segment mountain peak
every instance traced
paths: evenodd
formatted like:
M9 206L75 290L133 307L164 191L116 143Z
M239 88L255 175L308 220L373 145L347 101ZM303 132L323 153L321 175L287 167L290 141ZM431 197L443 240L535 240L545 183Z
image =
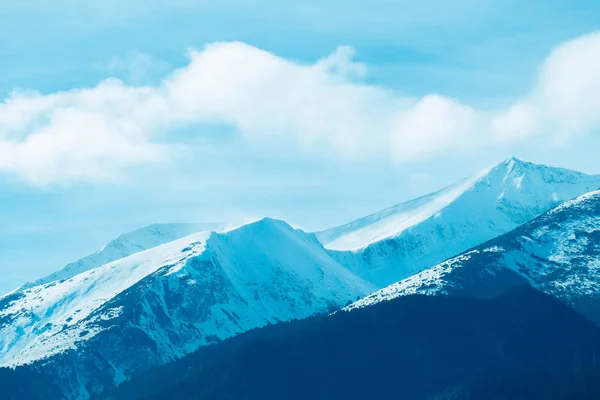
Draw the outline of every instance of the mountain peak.
M565 202L543 214L505 234L471 248L434 266L386 287L360 300L345 309L349 310L365 307L402 296L416 294L445 294L463 296L488 296L504 292L511 287L528 284L567 303L596 324L600 324L599 299L600 287L597 283L597 278L600 253L593 245L600 233L600 190L595 190Z
M536 173L547 176L563 177L561 178L566 180L568 176L574 176L579 177L587 175L582 172L565 168L557 167L540 163L535 163L523 160L513 156L507 158L491 167L487 170L490 174L492 171L499 170L506 171L507 174L516 175L520 174L523 175L527 175Z
M542 168L552 168L544 165L531 163L520 159L515 157L510 157L497 164L502 170L506 170L506 175L526 175L531 173L535 170L538 170Z
M284 221L267 218L221 233L203 231L139 252L80 273L71 277L36 286L0 299L0 366L14 366L26 364L45 358L60 355L67 357L70 349L82 346L93 337L116 333L124 335L106 351L119 358L124 342L131 354L147 353L147 341L127 342L132 333L128 330L131 325L136 333L141 329L148 335L156 352L149 356L154 363L181 356L196 348L272 322L307 317L315 313L322 313L375 290L374 286L354 275L330 256L314 236L293 228ZM148 362L146 356L132 363ZM118 374L126 374L132 368L120 370ZM119 326L124 319L129 323Z
M495 209L498 205L503 209L518 212L515 222L522 223L548 210L561 202L597 188L600 183L600 176L591 176L575 171L528 162L515 157L510 157L497 164L459 182L438 191L404 203L399 204L344 225L316 234L326 247L335 250L360 250L371 244L394 237L430 219L441 215L442 211L466 196L473 201L459 212L464 215L486 207Z
M221 234L228 236L233 236L257 234L259 235L264 234L278 232L294 231L294 228L286 222L282 220L269 217L264 217L257 220L238 226L233 229L229 229Z
M509 231L566 201L600 187L600 175L593 176L574 171L526 162L515 157L511 157L473 176L441 190L389 208L355 221L317 234L319 239L327 249L354 253L340 256L341 261L349 262L353 271L357 271L359 276L379 286L385 286L434 265L452 256Z
M224 225L217 223L158 223L146 226L127 233L120 234L96 252L67 265L62 269L34 282L24 285L23 288L27 288L60 280L68 279L78 274L111 262L154 247L177 240L196 233L213 231L222 229Z
M513 164L520 165L527 164L531 164L531 163L520 159L514 156L511 156L502 161L501 164L510 165L515 165Z

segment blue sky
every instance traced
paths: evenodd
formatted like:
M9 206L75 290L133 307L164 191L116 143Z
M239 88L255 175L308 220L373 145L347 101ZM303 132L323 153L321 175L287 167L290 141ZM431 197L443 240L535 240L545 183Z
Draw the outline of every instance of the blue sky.
M600 104L590 88L599 88L597 46L600 11L599 2L555 0L509 1L318 1L288 2L266 1L117 1L25 0L4 5L0 13L0 92L6 112L0 108L0 138L6 140L6 163L0 163L0 292L57 269L68 262L93 251L119 233L155 222L232 222L267 215L286 219L307 229L322 229L442 187L510 155L534 161L600 174L597 110L587 108L586 104ZM83 87L102 99L92 113L110 113L90 121L89 101L78 95ZM49 140L34 148L22 144L41 131ZM57 96L59 105L49 105L33 117L24 110L34 110L38 101L54 102ZM25 106L16 110L7 106L16 95ZM128 109L151 111L131 118ZM105 132L89 121L108 124ZM119 80L102 86L98 84L111 77ZM113 99L131 94L134 100ZM79 125L63 123L81 118ZM73 136L63 134L64 129L73 129ZM300 101L289 93L302 93Z

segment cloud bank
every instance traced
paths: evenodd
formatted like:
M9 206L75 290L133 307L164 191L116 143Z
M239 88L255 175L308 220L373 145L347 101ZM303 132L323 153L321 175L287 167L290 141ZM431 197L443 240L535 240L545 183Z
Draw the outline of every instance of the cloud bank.
M557 46L543 63L536 83L532 92L492 119L492 132L501 140L523 139L533 135L544 134L557 143L565 142L573 135L585 134L600 128L600 32L595 32L575 39Z
M539 134L549 135L556 143L564 143L573 135L584 134L600 127L600 33L593 33L560 45L554 49L542 65L532 91L505 110L480 110L439 94L432 94L419 98L406 97L386 88L365 83L368 67L355 60L354 49L344 46L313 64L304 64L284 59L246 44L235 42L210 44L200 51L189 51L189 64L168 74L158 86L135 86L110 78L93 87L48 94L26 91L14 91L0 105L0 173L17 177L33 185L49 185L66 182L114 179L129 167L172 160L174 143L168 134L181 128L196 127L195 131L202 135L202 127L211 124L225 124L234 128L248 140L269 142L273 138L288 140L303 150L329 154L345 159L386 156L396 163L422 161L450 151L460 151L526 139Z

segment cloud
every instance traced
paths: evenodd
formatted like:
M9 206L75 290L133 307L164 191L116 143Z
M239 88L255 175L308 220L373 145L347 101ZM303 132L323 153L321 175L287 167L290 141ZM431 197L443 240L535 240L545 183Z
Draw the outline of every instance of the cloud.
M123 56L114 57L105 63L95 63L94 67L99 70L114 74L123 74L129 83L138 85L160 77L169 70L169 65L165 62L159 60L148 54L137 51L131 51Z
M319 61L317 66L327 71L341 76L347 78L363 78L367 73L367 68L365 64L353 61L353 60L356 55L356 51L352 47L346 46L340 46L335 52Z
M365 66L352 61L353 51L343 46L331 55L312 64L302 64L289 61L245 44L233 42L208 45L201 51L190 51L188 65L171 73L158 86L129 86L114 78L102 82L95 87L44 95L34 92L13 92L0 106L0 172L15 174L30 183L42 185L81 180L105 180L118 176L123 167L168 160L169 132L178 128L218 123L232 126L248 139L267 141L277 137L291 141L304 149L311 149L350 158L376 154L382 148L393 113L404 101L385 89L352 81L365 73Z
M385 89L348 81L345 76L363 68L354 64L343 49L313 65L305 65L294 63L241 43L220 43L208 46L203 52L191 52L189 65L176 72L165 81L165 89L179 119L191 122L225 122L235 127L249 139L262 140L280 136L293 138L303 149L323 147L345 157L354 157L373 153L381 148L384 133L389 131L390 117L402 104L403 99L398 98Z
M500 141L509 141L527 138L535 133L539 128L539 113L534 104L528 101L522 101L513 105L506 111L492 119L491 124L491 128L496 137Z
M476 129L479 117L477 112L470 107L448 98L438 95L429 95L424 97L406 111L398 116L394 127L391 133L391 144L392 154L395 160L400 161L418 160L435 156L446 151L459 150L474 146L477 134Z
M67 182L115 179L134 166L165 162L172 160L174 141L183 139L169 134L179 129L216 124L228 124L249 141L286 143L323 156L350 159L387 156L397 163L422 161L450 152L461 152L527 138L541 132L547 132L557 139L566 140L573 134L585 132L600 126L600 74L600 34L595 33L573 40L557 47L543 63L534 91L505 110L478 110L457 100L433 93L417 99L363 81L368 72L366 65L354 60L354 50L346 45L312 64L291 61L239 42L213 43L200 50L190 50L187 65L170 73L156 86L128 85L112 77L91 88L77 89L45 95L30 91L15 91L0 104L0 173L16 176L32 184L45 185Z
M503 113L494 118L492 122L493 131L497 137L507 140L523 139L536 134L545 134L556 143L564 143L572 136L586 133L600 127L600 32L595 32L564 43L556 47L542 64L537 82L531 93L519 101Z
M166 107L164 100L150 88L128 88L119 81L110 79L91 89L77 90L46 95L30 92L12 94L0 106L0 172L14 174L28 182L37 185L47 185L67 181L92 180L114 180L123 167L154 162L165 162L169 146L153 143L150 139L156 118Z

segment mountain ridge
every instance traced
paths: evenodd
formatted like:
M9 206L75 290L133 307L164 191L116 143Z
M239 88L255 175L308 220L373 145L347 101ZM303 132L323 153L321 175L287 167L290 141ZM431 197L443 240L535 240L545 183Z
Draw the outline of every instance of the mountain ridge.
M215 223L156 223L119 235L94 253L68 264L63 268L40 279L25 284L21 288L28 288L60 280L68 279L78 274L131 255L190 235L199 232L221 230L225 224Z
M66 280L52 282L15 293L0 300L0 361L3 366L15 366L42 362L60 371L57 377L71 398L79 398L77 393L83 393L84 397L125 379L134 371L171 361L204 346L260 326L332 311L377 289L350 272L331 258L314 235L293 228L283 221L266 218L226 232L202 232L144 251L77 275Z
M569 195L600 184L600 177L530 163L510 158L457 184L408 203L417 206L416 225L406 228L406 220L399 235L372 243L358 251L330 249L319 240L320 234L295 229L284 221L268 218L227 230L197 232L147 249L142 248L196 229L193 225L167 230L167 235L153 234L153 225L121 236L97 253L110 260L113 255L133 253L94 267L100 258L84 258L83 267L62 270L66 275L61 280L54 275L42 284L24 288L0 297L0 365L11 366L40 363L54 366L60 373L57 377L71 398L83 398L124 380L138 369L170 362L197 349L261 326L333 311L357 299L389 285L421 271L465 250L509 231L560 203ZM522 274L501 270L495 272L505 285L531 284ZM456 270L453 263L429 271L429 284L435 286L447 270ZM505 286L482 285L479 291L496 293ZM481 250L488 258L499 252L500 245ZM451 261L456 264L469 259L469 253ZM410 208L402 202L403 211L392 217L392 222ZM132 245L118 246L123 241Z
M576 171L525 162L512 157L473 176L442 190L376 213L362 219L326 232L343 232L348 237L363 239L361 235L367 231L367 239L373 238L373 231L382 239L361 247L348 249L332 248L325 238L328 234L321 232L317 233L334 258L364 279L380 287L384 287L439 263L474 246L507 232L547 211L565 201L600 187L600 175L587 175ZM401 230L384 231L389 226L400 226ZM354 229L362 221L368 224Z
M483 243L468 251L447 260L435 266L380 290L348 306L346 310L365 307L402 296L413 294L426 294L430 295L445 294L484 296L517 284L527 283L544 292L560 299L600 326L600 284L597 280L600 268L600 190L595 190L568 201L527 223L503 235ZM520 278L516 280L500 280L498 275L516 272Z
M510 177L515 178L515 185L518 189L522 186L523 180L530 173L535 170L540 171L542 175L546 175L548 183L565 183L584 176L595 177L594 181L600 186L600 175L588 175L578 171L524 161L515 157L510 157L458 182L436 191L405 202L400 203L345 224L315 233L326 248L341 251L347 250L356 251L379 241L390 238L434 215L484 178L488 178L490 173L505 166L505 181ZM410 221L405 221L401 218L397 218L404 223L391 227L390 231L379 233L377 238L368 237L357 244L350 240L347 244L339 242L350 229L350 234L355 234L365 225L369 226L386 218L395 217L397 213L407 209L411 210L433 198L435 205L426 210L423 216L411 216ZM561 199L565 201L576 196ZM527 222L521 219L521 223ZM554 171L557 175L552 174Z

